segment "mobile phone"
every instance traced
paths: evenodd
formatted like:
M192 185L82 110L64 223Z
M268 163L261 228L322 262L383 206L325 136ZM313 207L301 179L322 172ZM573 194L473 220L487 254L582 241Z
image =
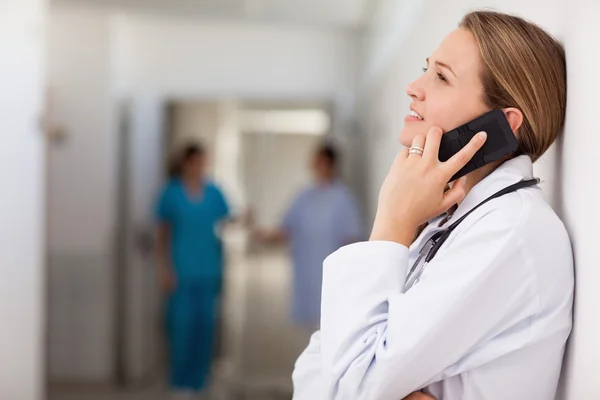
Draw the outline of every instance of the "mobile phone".
M445 162L462 149L471 139L477 133L483 131L487 132L487 139L484 145L474 156L469 163L456 173L449 181L453 181L477 169L517 151L518 147L518 142L502 110L495 109L465 124L442 135L438 157L440 161Z

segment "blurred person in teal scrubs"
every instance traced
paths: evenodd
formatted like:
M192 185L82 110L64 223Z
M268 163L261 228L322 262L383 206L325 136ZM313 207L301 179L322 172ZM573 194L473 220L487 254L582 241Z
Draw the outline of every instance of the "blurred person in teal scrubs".
M218 233L220 227L229 217L229 207L224 195L217 185L206 178L206 153L201 145L191 145L184 149L174 174L162 190L156 206L159 272L160 285L168 297L166 322L168 343L170 355L170 385L178 398L190 398L204 391L207 386L212 358L218 306L222 283L224 257L222 243Z

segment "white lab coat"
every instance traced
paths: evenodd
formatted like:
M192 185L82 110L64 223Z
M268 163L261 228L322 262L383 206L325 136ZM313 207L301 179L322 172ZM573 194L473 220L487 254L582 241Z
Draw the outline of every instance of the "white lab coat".
M459 225L426 268L419 282L404 294L403 289L407 273L423 243L440 229L441 218L434 220L409 249L392 242L365 242L344 247L327 258L324 265L321 330L313 335L309 345L297 361L293 375L295 400L399 400L421 388L441 400L554 400L565 344L572 327L573 261L569 238L563 225L545 201L539 187L519 190L489 202L475 211ZM495 192L524 179L532 179L532 164L529 157L522 156L506 162L472 189L444 228Z

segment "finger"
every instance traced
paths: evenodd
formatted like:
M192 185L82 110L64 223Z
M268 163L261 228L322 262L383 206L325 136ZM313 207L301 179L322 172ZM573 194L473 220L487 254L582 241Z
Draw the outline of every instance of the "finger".
M445 192L442 200L440 212L445 212L449 209L456 204L460 202L465 198L466 194L466 176L463 176L454 182L452 188Z
M402 148L398 153L395 158L393 162L394 167L395 166L403 160L406 160L409 155L409 148L405 147L402 147Z
M408 148L403 147L397 154L395 158L393 160L391 164L388 172L388 176L396 171L400 170L402 168L402 164L406 162L408 155Z
M426 143L425 147L424 156L429 159L439 160L439 151L441 140L443 133L442 129L438 127L432 127L429 131L426 138Z
M423 135L418 135L414 137L411 148L422 151L421 152L421 154L410 153L408 158L411 158L411 156L417 157L421 157L423 152L424 152L424 148L426 140L426 137Z
M485 142L487 138L487 134L484 132L479 132L478 134L474 135L467 145L465 146L457 153L444 163L444 168L447 175L449 179L468 163L473 157L478 150L482 147Z

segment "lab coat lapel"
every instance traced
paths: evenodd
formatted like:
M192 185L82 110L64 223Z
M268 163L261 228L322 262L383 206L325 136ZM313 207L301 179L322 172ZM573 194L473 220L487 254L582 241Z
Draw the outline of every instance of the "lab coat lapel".
M462 202L449 220L444 223L443 228L447 227L460 218L480 203L501 190L522 180L533 179L533 171L532 162L529 156L520 156L507 161L501 165L494 171L471 189L471 190Z
M474 187L468 194L460 205L456 210L450 219L446 220L443 225L439 225L443 220L445 215L433 219L411 246L409 257L409 265L411 265L416 261L419 251L428 239L438 232L446 228L490 196L503 189L522 180L533 179L533 171L532 162L529 156L519 156L504 163Z

